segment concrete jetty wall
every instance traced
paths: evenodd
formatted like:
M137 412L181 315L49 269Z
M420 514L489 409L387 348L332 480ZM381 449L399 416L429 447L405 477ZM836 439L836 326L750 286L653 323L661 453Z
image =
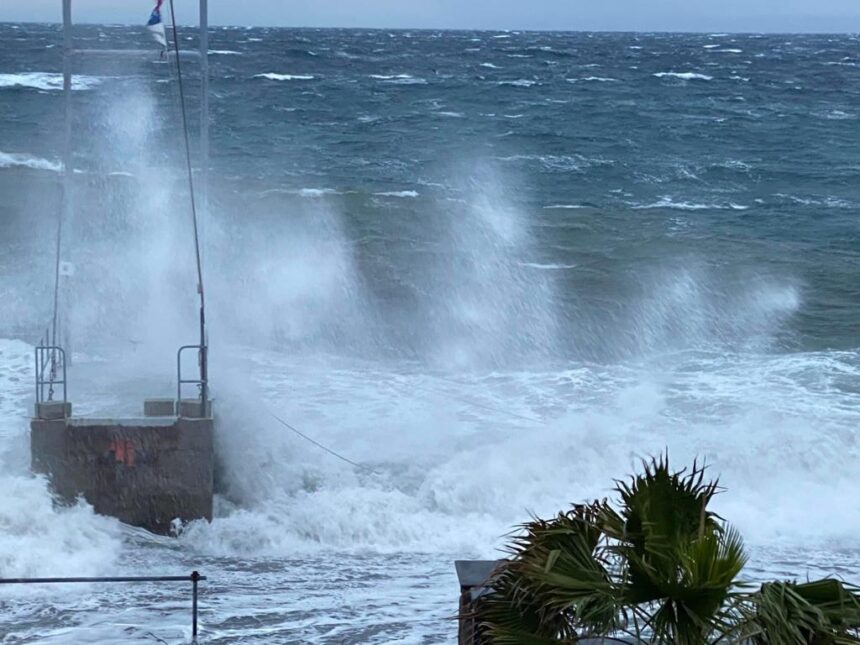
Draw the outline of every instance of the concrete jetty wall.
M97 513L116 517L125 523L145 528L155 533L169 534L173 520L212 519L214 455L214 424L212 418L162 417L146 417L127 419L94 419L69 417L64 409L61 418L34 418L31 423L31 453L33 471L47 475L58 497L71 503L81 495L92 505ZM54 415L43 410L41 417Z

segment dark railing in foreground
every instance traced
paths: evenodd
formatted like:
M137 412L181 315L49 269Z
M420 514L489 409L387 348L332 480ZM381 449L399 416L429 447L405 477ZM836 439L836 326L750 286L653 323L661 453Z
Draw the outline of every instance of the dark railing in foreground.
M195 642L198 632L198 582L208 579L195 571L186 576L149 576L127 577L75 577L53 578L0 578L0 584L44 584L67 583L111 583L115 582L134 583L159 582L192 582L192 635Z

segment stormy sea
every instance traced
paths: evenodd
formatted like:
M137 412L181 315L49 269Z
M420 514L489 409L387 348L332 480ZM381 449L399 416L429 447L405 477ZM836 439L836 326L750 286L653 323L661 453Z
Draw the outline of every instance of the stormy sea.
M664 450L678 468L700 457L724 489L714 507L745 536L752 556L745 577L856 576L860 570L858 473L860 409L860 43L855 36L421 31L216 28L210 34L211 171L201 220L219 465L215 520L184 525L175 537L159 537L95 514L89 505L55 506L46 480L29 473L29 419L34 397L33 349L52 316L55 251L63 172L62 30L54 25L0 25L0 576L177 575L200 569L202 643L454 643L458 589L453 560L498 557L507 533L534 514L548 516L572 502L612 495L613 481ZM176 347L197 341L194 249L176 75L139 26L81 26L75 40L84 48L151 48L153 54L133 63L104 56L75 71L71 95L71 211L63 222L60 314L71 361L68 392L77 415L138 415L144 398L173 395ZM9 643L188 642L191 602L185 586L86 586L0 588L0 635ZM183 65L194 166L199 170L200 67L190 57ZM357 468L273 420L283 419ZM181 47L196 48L195 30L180 28Z

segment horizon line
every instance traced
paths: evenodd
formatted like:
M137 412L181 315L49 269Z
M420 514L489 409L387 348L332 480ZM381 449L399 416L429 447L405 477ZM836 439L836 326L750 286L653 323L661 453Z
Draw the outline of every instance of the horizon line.
M788 36L809 35L829 35L852 36L860 34L860 29L851 31L765 31L677 30L668 29L636 30L611 28L589 29L558 29L462 27L388 27L354 26L344 27L303 25L299 26L277 25L252 25L222 24L209 22L209 28L242 29L330 30L395 31L431 31L509 33L600 33L631 34L684 34L707 35L784 35ZM133 27L140 27L142 23L103 22L83 20L72 23L76 26ZM0 20L0 25L54 25L62 27L62 21L22 21ZM179 23L177 27L200 28L198 23Z

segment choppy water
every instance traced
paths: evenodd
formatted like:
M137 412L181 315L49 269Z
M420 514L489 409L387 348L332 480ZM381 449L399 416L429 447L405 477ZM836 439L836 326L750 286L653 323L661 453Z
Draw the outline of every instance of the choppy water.
M503 534L532 511L550 514L569 501L606 494L613 478L631 470L637 458L667 449L678 464L702 454L727 488L717 507L747 535L753 554L748 576L857 575L860 518L856 472L860 410L860 221L857 39L850 36L767 36L220 29L212 31L212 206L204 237L224 489L213 524L190 526L178 540L159 539L93 515L87 506L54 510L43 482L27 476L32 344L48 317L61 150L60 32L54 26L0 25L0 338L0 491L0 576L203 571L209 575L202 613L206 642L437 642L453 640L456 597L453 558L493 556ZM135 413L143 395L170 395L174 347L194 339L194 280L175 88L167 65L147 62L130 69L104 64L83 70L74 87L75 217L66 224L66 258L76 265L62 296L76 356L71 395L78 413ZM0 590L0 631L17 642L181 641L188 637L187 595L175 589ZM268 409L375 472L355 472L257 413ZM86 27L79 34L91 48L146 43L139 27Z

